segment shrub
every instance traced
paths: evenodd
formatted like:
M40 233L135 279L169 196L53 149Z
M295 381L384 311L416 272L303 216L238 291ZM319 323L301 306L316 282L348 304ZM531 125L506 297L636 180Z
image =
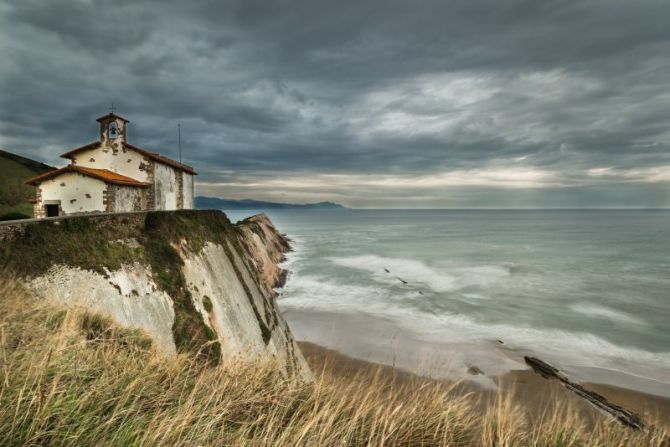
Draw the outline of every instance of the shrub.
M213 309L213 305L211 300L206 294L203 298L202 303L203 301L203 306L208 313L211 313Z

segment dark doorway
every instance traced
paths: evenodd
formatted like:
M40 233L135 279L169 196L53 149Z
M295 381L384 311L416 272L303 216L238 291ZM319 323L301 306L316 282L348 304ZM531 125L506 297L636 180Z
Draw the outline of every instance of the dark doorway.
M46 212L46 216L49 217L54 217L59 216L59 205L57 204L48 204L46 205L45 206Z

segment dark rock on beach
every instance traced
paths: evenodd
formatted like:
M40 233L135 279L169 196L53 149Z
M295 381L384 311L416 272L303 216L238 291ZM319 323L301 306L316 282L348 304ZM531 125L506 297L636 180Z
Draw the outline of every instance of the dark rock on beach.
M583 386L572 381L555 367L537 358L525 356L524 360L534 371L546 379L554 379L559 381L563 386L589 402L597 408L609 414L621 423L636 430L640 430L645 428L645 424L641 417L637 414L611 402L603 396L593 391L587 390Z
M472 375L484 375L484 372L478 367L474 365L468 367L467 372Z

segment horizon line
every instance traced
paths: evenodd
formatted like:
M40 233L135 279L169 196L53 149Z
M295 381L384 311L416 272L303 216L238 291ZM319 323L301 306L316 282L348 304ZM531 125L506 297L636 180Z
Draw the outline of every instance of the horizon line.
M343 210L358 211L598 211L615 210L624 211L641 211L645 210L652 211L670 211L670 207L554 207L542 208L536 207L530 208L357 208L341 205L342 208L330 209L325 209L327 211L339 211ZM269 210L270 211L310 211L319 210L323 211L324 209L300 209L278 208ZM249 208L231 209L228 211L246 211L263 210L264 208L260 207L258 208ZM286 204L301 206L314 204L312 203L304 204Z

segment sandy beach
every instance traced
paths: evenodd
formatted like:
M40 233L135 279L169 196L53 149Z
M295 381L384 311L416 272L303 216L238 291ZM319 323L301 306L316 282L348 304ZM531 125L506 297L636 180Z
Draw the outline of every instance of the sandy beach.
M543 410L552 405L565 405L577 409L583 422L589 424L599 417L606 417L603 413L597 410L587 402L565 388L558 381L545 379L530 369L518 369L496 376L493 380L497 387L482 386L473 375L473 380L459 380L455 389L455 393L469 393L478 401L482 408L495 397L497 392L510 392L514 403L518 404L532 419L541 415ZM437 379L408 372L400 368L354 358L316 344L302 341L299 345L308 363L316 374L320 374L350 377L357 375L377 375L396 384L401 385L411 381L455 383L449 379ZM641 415L648 423L670 426L670 399L668 398L605 384L591 383L581 383L584 387L605 396L609 401Z

